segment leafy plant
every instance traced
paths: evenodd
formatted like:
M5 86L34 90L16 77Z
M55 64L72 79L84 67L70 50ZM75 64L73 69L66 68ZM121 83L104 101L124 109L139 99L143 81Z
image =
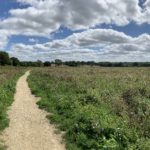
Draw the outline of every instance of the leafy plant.
M150 122L150 87L149 89L150 82L149 78L150 74L149 68L114 68L82 67L73 68L63 67L51 67L53 68L35 69L32 73L28 80L31 88L35 95L42 97L38 103L39 107L48 111L50 114L48 118L50 122L56 124L59 129L65 132L66 145L68 150L118 150L144 150L149 148Z

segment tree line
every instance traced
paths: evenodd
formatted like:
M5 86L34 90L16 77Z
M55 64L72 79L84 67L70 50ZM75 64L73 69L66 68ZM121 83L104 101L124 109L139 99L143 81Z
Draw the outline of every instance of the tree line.
M57 59L54 61L47 61L43 62L39 60L32 62L34 61L21 61L17 58L16 57L12 57L10 58L8 53L3 51L0 51L0 65L5 66L5 65L18 66L22 66L26 67L30 66L35 67L45 67L43 66L48 67L53 65L55 66L59 66L64 65L74 67L85 65L91 66L95 66L110 67L150 67L150 62L102 62L86 61L88 62L82 61L67 61L63 62L62 60L58 59Z

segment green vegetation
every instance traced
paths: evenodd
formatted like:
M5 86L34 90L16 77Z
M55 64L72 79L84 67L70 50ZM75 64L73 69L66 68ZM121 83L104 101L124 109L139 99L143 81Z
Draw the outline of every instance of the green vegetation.
M11 64L8 53L0 51L0 65L4 66L5 65L10 65Z
M57 59L54 61L47 61L43 62L39 60L32 62L34 61L21 61L17 58L14 57L10 58L8 53L3 51L0 51L0 65L5 66L5 65L18 66L31 67L29 66L36 67L43 67L43 66L47 67L52 65L53 67L53 65L60 66L64 65L67 66L76 67L85 65L92 66L110 67L150 67L150 62L101 62L87 61L89 62L81 61L69 61L63 62L62 60L58 59Z
M13 57L9 59L11 60L13 66L19 66L20 64L20 62L18 58Z
M19 76L23 74L25 71L25 69L23 68L4 67L0 67L0 132L6 127L9 125L9 118L8 120L6 112L8 107L9 106L10 106L13 101L13 99L15 91L16 82ZM0 150L2 149L0 146Z
M48 116L50 122L55 124L60 130L65 132L66 145L68 150L140 150L146 150L150 149L150 77L150 68L111 68L89 67L79 67L75 68L63 67L54 67L48 68L34 69L31 74L28 80L33 93L34 94L41 97L41 99L38 103L39 107L48 111L51 115Z

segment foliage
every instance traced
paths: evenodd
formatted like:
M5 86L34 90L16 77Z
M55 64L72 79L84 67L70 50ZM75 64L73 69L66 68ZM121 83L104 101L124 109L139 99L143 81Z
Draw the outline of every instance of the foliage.
M59 129L65 132L66 145L68 150L101 150L99 149L108 150L143 150L150 149L150 99L150 68L110 68L88 67L79 67L75 68L67 67L56 67L52 68L37 69L33 70L28 80L33 93L42 98L38 103L39 107L52 113L48 117L51 123L57 124Z
M62 61L63 60L57 59L56 58L55 63L58 67L59 66L63 64Z
M19 66L20 64L20 62L18 58L12 57L11 59L13 67L14 66Z
M51 62L47 61L45 62L44 63L45 68L46 67L51 66Z
M94 66L109 67L148 67L150 66L150 62L98 62L90 61L86 62L82 61L66 61L68 62L63 62L63 64L68 66L75 67L83 65Z
M44 64L41 60L33 61L20 61L18 58L12 57L10 60L9 55L7 52L0 51L0 65L9 65L18 66L31 67L29 66L36 67L44 67L42 66L48 67L52 65L53 67L53 63L55 66L59 66L62 65L74 67L86 65L90 66L94 66L109 67L150 67L150 62L102 62L86 61L88 62L82 61L69 61L63 62L62 60L58 59L55 60L55 62L45 61Z
M5 66L3 65L9 65L10 63L10 61L8 53L0 51L0 65L1 65Z

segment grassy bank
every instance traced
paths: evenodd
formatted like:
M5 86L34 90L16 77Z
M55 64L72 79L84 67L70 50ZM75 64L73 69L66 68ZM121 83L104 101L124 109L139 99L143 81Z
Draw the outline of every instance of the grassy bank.
M8 106L10 106L12 104L15 91L16 82L21 75L25 72L25 69L24 68L6 67L0 67L0 133L4 128L8 127L9 123L9 119L7 117L7 112L6 114ZM0 146L0 150L2 149Z
M98 150L102 149L107 150L123 150L127 149L136 150L145 150L150 149L150 77L150 68L110 68L88 67L69 68L66 67L62 68L53 68L45 69L47 68L33 70L28 80L33 93L34 94L43 98L38 103L39 107L53 114L48 116L50 122L56 124L59 129L66 132L65 136L67 148L69 150Z

